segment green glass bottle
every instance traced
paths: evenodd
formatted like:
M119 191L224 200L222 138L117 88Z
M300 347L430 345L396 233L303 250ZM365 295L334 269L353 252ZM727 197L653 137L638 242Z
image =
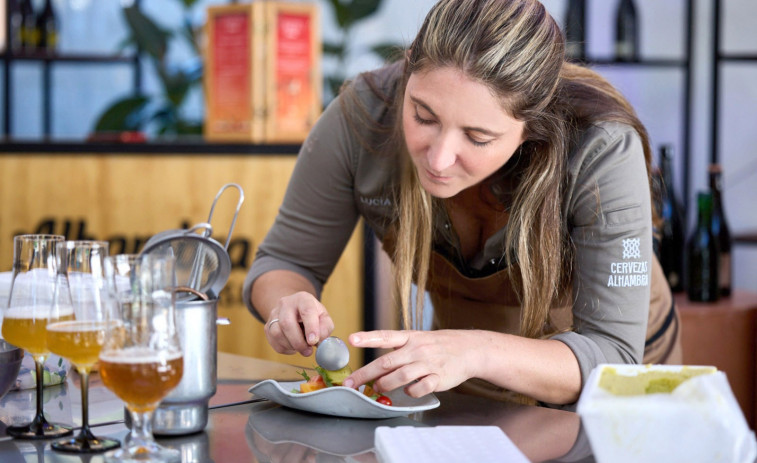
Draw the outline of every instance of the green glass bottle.
M39 31L38 48L43 51L49 54L54 54L58 45L58 21L52 4L52 0L46 0L42 11L37 18L37 30Z
M636 9L633 0L620 0L616 13L615 48L616 59L620 61L626 61L631 62L639 60L639 27Z
M36 18L33 6L31 0L21 0L20 8L21 12L21 48L28 53L36 51L38 45L39 37L38 30L36 26Z
M719 249L718 242L712 231L712 215L713 201L712 194L708 192L699 192L697 197L698 209L697 224L687 243L687 269L688 273L687 284L687 291L690 301L712 302L717 301L719 294Z
M685 242L684 221L681 207L674 186L674 180L672 164L672 146L663 144L660 148L660 157L659 161L662 179L661 194L661 212L662 224L660 250L660 262L673 292L682 292L684 288L684 256Z
M731 292L732 269L731 246L731 236L722 201L722 167L718 164L713 164L708 168L709 176L709 183L713 198L712 221L713 234L718 242L720 254L719 255L719 287L720 295L725 297L730 296Z
M586 58L586 40L585 29L586 9L585 0L569 0L565 18L565 36L566 40L565 47L566 59L577 61L584 61Z
M22 26L23 20L23 13L21 9L21 4L20 0L10 0L8 3L8 19L10 43L8 45L10 50L12 50L15 54L21 51L23 47L23 40L24 38Z

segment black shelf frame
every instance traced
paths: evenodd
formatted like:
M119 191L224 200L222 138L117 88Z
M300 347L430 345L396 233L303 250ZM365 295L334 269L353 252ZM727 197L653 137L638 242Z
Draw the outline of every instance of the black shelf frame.
M73 53L69 54L38 52L26 52L18 53L6 51L0 54L0 59L15 61L57 62L95 63L122 63L131 64L135 61L135 56L121 55L117 54L113 55L101 54Z
M51 53L43 51L28 51L14 52L12 48L10 4L10 0L0 0L6 2L6 10L5 25L6 35L5 39L6 50L0 54L0 59L3 63L3 123L2 134L6 139L12 137L13 128L12 124L13 104L12 98L13 84L12 68L14 62L23 62L40 63L42 67L41 93L42 97L42 132L45 139L49 138L52 133L52 68L57 64L75 63L79 64L88 63L92 64L115 65L124 64L133 66L133 88L136 94L140 92L142 85L142 69L140 57L140 50L136 50L133 55L90 53ZM139 6L140 0L135 0L135 5Z
M720 120L722 108L721 103L721 91L722 63L757 63L757 53L730 53L721 51L722 39L721 35L722 25L722 0L712 0L713 22L713 37L711 51L712 66L711 71L712 90L711 95L711 135L710 139L711 143L710 149L711 163L720 163ZM733 236L733 245L757 245L757 233L748 233L740 235Z
M757 62L757 53L729 53L721 51L722 39L722 0L712 0L713 20L713 36L711 52L712 65L712 69L711 79L712 83L711 102L711 112L712 116L711 125L711 146L710 150L712 163L718 163L720 158L720 151L719 147L720 137L721 95L721 85L722 69L720 65L723 63L744 63Z
M643 58L633 61L625 61L612 58L596 57L589 57L575 62L592 67L630 67L672 69L679 69L683 71L683 106L681 110L683 117L681 157L680 161L682 172L682 190L685 204L689 204L689 197L691 193L691 166L690 157L691 129L693 125L692 102L693 79L694 33L693 29L695 24L696 0L684 0L684 6L685 10L684 45L685 56L681 59L657 58ZM688 216L686 207L684 207L685 221ZM720 0L713 0L716 4ZM740 59L744 57L732 57Z

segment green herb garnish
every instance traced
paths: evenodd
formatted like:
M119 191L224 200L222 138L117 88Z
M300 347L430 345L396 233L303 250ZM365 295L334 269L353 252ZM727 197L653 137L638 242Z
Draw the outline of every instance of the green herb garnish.
M319 366L316 366L315 369L320 375L323 379L327 387L332 387L334 386L326 370Z
M304 369L301 371L297 371L297 373L303 377L306 381L310 381L310 378L306 371Z

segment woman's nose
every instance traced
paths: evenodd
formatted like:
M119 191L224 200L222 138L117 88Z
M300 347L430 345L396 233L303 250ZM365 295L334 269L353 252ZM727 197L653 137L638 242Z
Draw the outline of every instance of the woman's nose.
M429 168L438 174L455 164L457 156L457 148L456 143L453 137L449 135L440 135L430 146L427 155L427 160Z

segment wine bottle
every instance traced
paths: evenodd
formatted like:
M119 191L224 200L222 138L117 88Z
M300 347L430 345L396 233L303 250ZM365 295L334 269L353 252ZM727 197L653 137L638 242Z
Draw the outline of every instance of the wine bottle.
M725 297L730 296L731 292L732 267L731 250L731 237L722 202L722 167L718 164L713 164L708 167L709 177L709 185L713 197L712 220L712 232L718 243L720 253L718 269L719 271L719 291L720 295Z
M616 36L615 45L616 59L620 61L638 61L639 57L639 28L636 10L633 0L620 0L616 15Z
M52 5L52 0L45 0L44 8L37 18L37 29L39 32L39 49L43 50L49 54L54 53L57 47L58 39L58 27L56 15Z
M21 0L20 8L21 14L21 48L27 52L32 52L36 50L38 43L38 32L36 26L36 18L31 0Z
M21 6L18 0L10 0L8 3L8 18L9 32L8 36L11 42L8 45L8 49L14 52L17 52L21 50L23 46L22 26L22 17Z
M658 165L653 165L651 174L652 194L652 206L655 216L660 218L660 224L656 223L653 223L653 251L659 262L662 262L661 252L660 248L662 235L662 226L665 226L662 222L662 194L663 183L661 171Z
M714 302L719 298L718 262L719 252L717 239L712 232L712 194L708 192L700 192L697 199L698 207L698 216L696 226L687 244L687 269L688 273L687 286L688 297L691 301Z
M585 0L569 0L566 14L565 27L566 46L565 51L567 60L582 61L586 59L585 34Z
M660 245L660 262L672 291L681 292L684 288L684 263L685 231L682 209L675 190L672 163L672 147L668 145L662 145L659 150L659 164L661 171L660 208L660 215L662 219Z

